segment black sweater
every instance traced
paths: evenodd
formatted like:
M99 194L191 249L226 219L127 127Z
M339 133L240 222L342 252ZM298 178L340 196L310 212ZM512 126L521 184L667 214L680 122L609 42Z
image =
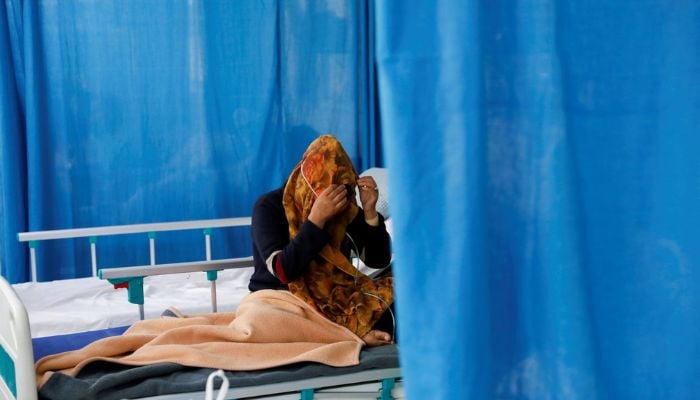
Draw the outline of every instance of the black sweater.
M287 289L287 283L299 277L309 264L329 241L329 234L306 219L293 241L289 240L289 228L282 202L283 196L283 187L260 196L255 204L252 217L252 231L254 271L248 287L252 291L264 289ZM391 259L390 238L386 230L383 216L379 215L379 225L375 227L369 225L365 222L362 209L348 226L347 231L361 255L361 258L367 266L374 268L382 268L388 265ZM341 249L347 257L354 246L346 237ZM267 260L276 251L281 251L270 262L273 273L268 269Z

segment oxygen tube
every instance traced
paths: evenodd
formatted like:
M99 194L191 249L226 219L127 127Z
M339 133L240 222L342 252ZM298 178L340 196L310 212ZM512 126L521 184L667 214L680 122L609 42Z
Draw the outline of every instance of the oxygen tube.
M366 292L359 290L361 294L375 298L387 306L386 310L389 311L392 321L392 340L393 336L396 335L396 323L394 314L388 302L379 296L375 294ZM345 231L345 235L350 241L357 257L357 265L353 267L355 267L354 276L354 284L357 289L358 286L358 282L360 270L360 253L358 248L356 244L350 235Z

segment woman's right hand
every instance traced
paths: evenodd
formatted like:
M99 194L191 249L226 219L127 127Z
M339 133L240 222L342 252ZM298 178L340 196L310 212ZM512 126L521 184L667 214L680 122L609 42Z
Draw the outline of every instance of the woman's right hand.
M332 184L322 192L315 201L309 214L308 219L318 227L320 228L324 228L326 222L345 208L349 203L345 186L341 185Z

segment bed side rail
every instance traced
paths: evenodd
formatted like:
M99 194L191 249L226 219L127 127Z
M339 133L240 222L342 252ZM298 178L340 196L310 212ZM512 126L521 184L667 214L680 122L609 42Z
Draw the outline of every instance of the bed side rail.
M151 265L156 265L155 254L155 241L157 232L203 229L205 238L206 254L206 261L211 260L211 229L218 228L248 226L252 223L250 217L199 220L157 223L122 225L71 229L39 231L31 232L22 232L17 234L18 242L27 242L30 249L31 278L33 282L37 281L36 263L37 261L36 248L39 241L63 239L89 238L90 242L92 267L92 276L97 276L97 256L96 252L97 240L98 236L110 236L128 234L148 233Z
M216 283L218 271L239 268L248 268L253 266L253 257L222 259L218 260L185 262L164 264L114 268L100 269L98 273L98 278L107 280L116 287L126 288L128 292L128 301L139 306L139 316L142 321L145 317L144 304L143 278L149 276L186 273L193 272L206 272L211 288L211 300L212 312L217 312L217 302Z
M218 271L226 269L253 267L253 257L248 257L223 259L207 261L200 261L162 264L158 264L155 268L149 265L126 267L118 267L98 270L98 277L101 279L115 279L133 277L141 277L194 272L207 272Z

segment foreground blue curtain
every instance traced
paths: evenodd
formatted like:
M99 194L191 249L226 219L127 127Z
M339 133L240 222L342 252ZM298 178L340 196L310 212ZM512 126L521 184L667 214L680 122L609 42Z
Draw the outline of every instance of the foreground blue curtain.
M377 2L377 58L380 105L392 194L401 354L408 399L700 399L700 156L700 3L696 1L543 1L496 1Z
M333 133L342 141L359 170L375 162L368 149L375 138L370 105L372 53L368 51L368 10L366 2L286 1L181 1L177 0L33 1L8 0L0 3L0 63L2 171L0 177L0 230L2 274L12 282L29 280L26 245L17 244L16 232L110 225L249 216L255 199L265 191L281 185L311 140L322 133ZM87 276L90 272L89 243L87 239L69 243L57 241L39 242L39 280ZM148 264L148 239L141 235L98 239L98 264L103 267ZM202 231L182 233L162 233L157 238L157 262L198 260L205 256ZM249 230L214 231L214 258L250 255Z

